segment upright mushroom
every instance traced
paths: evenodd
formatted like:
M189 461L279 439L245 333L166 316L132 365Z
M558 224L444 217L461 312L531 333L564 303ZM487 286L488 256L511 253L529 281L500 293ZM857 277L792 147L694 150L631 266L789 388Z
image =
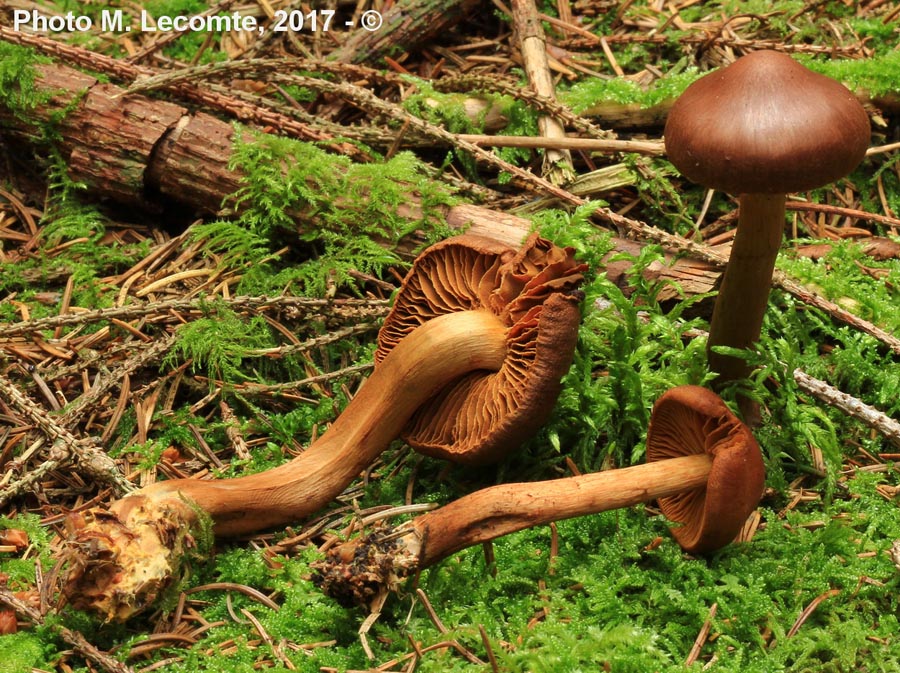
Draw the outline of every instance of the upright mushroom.
M739 219L730 257L713 312L708 343L710 368L718 374L719 385L746 377L750 370L742 359L714 352L716 345L748 349L759 338L777 253L781 244L785 222L785 193L808 190L826 185L850 173L863 159L870 139L869 118L860 104L842 84L809 70L781 52L761 51L742 57L730 65L701 78L688 87L671 108L664 131L668 159L688 178L702 185L740 196Z
M466 547L533 526L658 499L665 516L682 525L672 530L678 542L688 553L709 554L733 541L762 495L765 475L761 451L749 428L734 415L716 393L698 386L679 386L668 391L654 404L647 439L647 464L551 481L499 485L480 490L418 517L387 534L378 531L366 538L352 540L333 549L317 566L318 580L324 590L335 597L363 604L377 600L406 577Z
M560 386L560 379L571 362L580 318L578 286L584 266L574 261L572 249L561 249L534 235L517 251L482 237L462 236L434 245L415 261L384 327L376 365L369 379L324 435L295 459L269 471L232 479L180 479L154 483L112 504L110 511L94 510L71 518L70 574L64 591L75 606L100 612L108 619L123 620L149 605L178 573L183 554L193 545L204 519L209 518L216 536L241 535L302 519L330 502L400 433L415 413L414 432L429 436L430 417L439 428L435 435L454 441L474 436L469 446L477 463L499 457L542 424ZM487 408L496 420L496 433L477 418ZM464 399L471 394L474 406Z

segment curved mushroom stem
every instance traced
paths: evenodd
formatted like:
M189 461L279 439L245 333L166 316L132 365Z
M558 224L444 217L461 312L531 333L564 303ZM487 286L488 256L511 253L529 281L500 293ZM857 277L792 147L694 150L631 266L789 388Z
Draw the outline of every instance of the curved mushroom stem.
M386 356L328 431L297 458L279 467L253 475L225 480L176 479L151 485L114 503L109 513L94 512L73 521L74 536L66 594L75 607L92 609L111 619L124 620L154 600L177 574L184 552L192 546L203 518L210 517L216 535L234 536L298 520L320 509L336 496L396 438L415 410L449 382L473 370L499 370L506 355L506 326L488 310L473 310L444 315L430 320L407 336Z
M464 548L538 525L629 506L706 487L714 457L704 453L673 458L625 468L578 476L531 483L504 484L482 489L418 517L397 529L395 533L350 541L331 551L326 559L316 565L323 590L335 597L365 604L385 590L392 590L406 577L439 561Z
M337 598L373 604L403 578L463 548L538 524L594 513L656 499L663 514L683 525L672 532L685 552L707 554L732 542L761 498L766 474L760 448L748 427L735 416L715 393L702 387L687 385L669 389L654 404L647 435L647 463L639 466L543 482L501 485L475 492L399 527L394 535L372 534L367 539L351 541L329 552L328 557L316 566L323 589Z
M159 482L141 491L145 497L157 499L167 497L184 498L198 506L212 518L216 536L235 536L289 523L316 512L332 500L396 438L415 410L447 384L462 375L477 370L499 370L506 355L506 327L489 311L467 311L438 317L416 329L377 367L361 389L324 435L297 458L273 469L239 478L216 480L181 479ZM114 509L117 513L127 509L126 497Z
M739 220L728 263L725 270L712 315L708 340L708 360L711 370L717 373L716 385L720 387L730 382L746 378L751 370L743 359L714 352L713 346L726 346L745 349L750 348L759 338L769 295L776 258L782 242L785 218L785 194L741 194ZM753 415L752 406L742 399L741 406L746 418L748 412Z

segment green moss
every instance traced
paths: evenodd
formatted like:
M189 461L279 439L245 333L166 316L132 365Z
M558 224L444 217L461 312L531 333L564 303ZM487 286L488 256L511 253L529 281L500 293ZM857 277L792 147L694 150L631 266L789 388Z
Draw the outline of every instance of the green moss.
M416 89L414 93L403 99L403 107L410 112L453 133L482 133L484 129L484 118L490 106L495 106L502 115L514 103L509 97L481 94L481 98L487 104L480 116L473 119L467 114L464 103L473 96L462 93L445 93L436 91L429 81L416 78L410 78Z
M24 117L29 112L47 100L51 94L47 92L37 92L34 85L35 79L34 64L50 60L37 57L32 50L4 42L0 42L0 105L13 112L17 117Z
M878 54L889 54L893 51L898 24L897 20L886 23L883 19L875 17L850 17L848 22L861 41L865 41L868 48L873 50Z
M577 113L590 113L590 108L604 104L636 105L646 108L675 99L694 81L704 73L691 68L656 80L647 89L630 80L615 78L607 80L596 78L582 80L560 95L560 99ZM852 90L867 93L872 96L900 93L900 54L895 49L866 59L825 59L803 55L796 56L797 60L813 70L842 82ZM878 21L878 27L892 35L897 28L883 25ZM869 27L870 32L877 34L875 28Z
M410 153L399 153L388 161L357 165L342 156L328 153L311 144L264 134L252 134L247 141L236 144L231 167L242 171L246 176L243 186L235 196L238 205L245 208L241 220L262 235L277 228L296 229L298 217L316 226L300 233L305 239L314 240L324 237L365 235L395 241L421 227L432 236L438 233L439 207L452 202L449 190L440 187L427 174L426 167ZM422 201L421 213L406 215L400 212L400 206L408 203L411 194L417 194Z
M851 311L881 326L891 332L900 331L900 318L896 311L897 302L900 297L897 284L900 280L900 271L895 260L877 261L865 254L863 245L854 241L832 242L830 251L821 259L815 260L805 257L781 256L778 266L796 278L818 290L821 294L835 302L844 304ZM881 274L882 278L874 279L872 273Z
M584 113L594 106L610 103L621 104L633 104L645 108L654 106L666 101L675 99L694 81L702 74L692 69L655 80L648 89L632 81L620 78L606 80L598 78L585 79L572 86L570 90L560 93L561 101L578 113Z
M208 251L225 256L226 263L245 265L248 269L240 291L254 293L279 292L289 287L299 294L323 295L329 287L351 284L353 271L378 275L388 267L402 262L390 248L405 237L421 230L430 243L449 234L442 221L441 208L454 202L450 190L430 179L425 166L409 153L401 153L386 161L357 165L342 156L330 154L308 143L256 133L236 145L231 166L247 175L234 199L241 213L236 219L200 225L194 229L195 238L204 241ZM271 254L283 245L285 234L309 243L311 258L285 265L278 262ZM419 199L418 208L409 207L413 195Z
M7 585L14 590L18 590L33 586L36 576L35 557L39 560L45 570L52 567L52 561L50 551L50 534L40 523L40 517L33 514L20 514L14 517L0 517L0 529L20 529L26 532L33 551L27 559L16 554L8 553L0 553L0 571L7 576Z
M900 52L892 50L871 58L855 60L848 59L832 60L823 60L806 57L798 59L811 69L841 82L856 92L877 96L900 93Z
M247 357L247 350L273 347L275 343L268 325L262 316L256 316L245 320L225 306L217 306L214 316L196 319L180 327L178 331L179 338L164 360L170 367L189 359L194 371L205 370L210 379L218 379L228 382L234 382L257 378L247 372L242 365ZM216 384L211 380L210 385Z
M189 31L180 34L177 39L163 48L165 55L182 62L196 62L200 64L227 60L227 54L225 50L205 45L208 39L213 39L215 44L219 43L220 36L204 31ZM143 8L154 18L184 16L195 16L209 9L209 4L201 0L151 0L143 4Z
M638 258L628 258L633 264L628 276L633 292L627 296L601 273L589 271L584 285L583 320L573 366L564 380L564 387L550 421L530 445L539 451L550 447L571 457L586 470L598 469L608 457L618 466L640 461L643 451L643 438L652 402L668 387L686 383L702 383L707 375L703 339L685 341L681 336L684 330L705 325L700 320L681 318L701 296L685 301L673 309L663 309L656 298L663 285L645 280L641 274L649 265L661 261L663 253L657 248L648 245ZM588 218L598 204L588 204L571 215L558 211L546 211L534 217L542 234L562 245L572 245L591 270L603 269L612 246L608 236L594 227ZM621 255L611 257L609 261L626 258Z
M22 673L39 669L50 670L53 666L46 656L48 646L43 634L38 632L20 632L15 634L5 635L0 635L0 673Z

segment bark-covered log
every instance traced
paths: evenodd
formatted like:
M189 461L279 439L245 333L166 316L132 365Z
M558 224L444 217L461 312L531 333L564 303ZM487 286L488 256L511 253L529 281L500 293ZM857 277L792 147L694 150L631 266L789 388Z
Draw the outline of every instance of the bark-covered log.
M35 90L52 94L47 100L25 113L0 107L0 128L30 140L42 139L48 130L60 138L58 149L62 152L71 179L85 184L93 194L125 204L147 207L149 194L159 193L207 212L216 212L225 196L236 190L238 178L228 167L232 143L232 126L209 116L212 124L202 125L207 115L192 115L182 106L142 96L125 96L123 88L104 83L75 69L53 64L39 64L35 66ZM198 133L181 139L185 127L198 125L203 128L206 137L198 138ZM189 185L179 184L176 177L190 173ZM210 185L208 190L197 189L203 183ZM170 160L170 154L178 154L178 160Z
M454 26L479 4L481 0L400 0L381 15L383 22L378 30L369 30L364 27L358 28L340 48L331 54L331 58L339 61L372 65L385 56L413 49L419 45L426 44Z
M147 185L151 189L207 213L215 213L222 207L223 201L239 189L243 175L238 171L230 169L229 165L235 139L233 126L208 114L200 112L193 115L185 115L161 138L147 172Z
M241 186L245 174L231 166L235 141L233 124L201 112L193 113L178 105L138 95L126 95L123 89L62 65L45 64L36 66L35 89L53 94L45 103L25 113L0 107L0 130L37 143L49 126L60 139L58 147L67 163L71 180L84 183L94 196L147 209L160 195L207 215L218 213ZM531 224L527 219L469 204L440 207L438 214L451 227L489 236L517 247L530 231ZM688 295L710 291L719 271L698 261L684 259L650 266L645 273L655 279L677 281ZM416 194L412 193L396 211L414 223L423 220L423 210ZM317 226L316 213L311 211L294 213L298 231L309 231ZM615 263L608 270L611 279L625 286L624 265ZM617 250L632 252L639 247L634 241L616 240ZM410 253L414 245L400 244L396 251ZM335 194L331 197L339 202L343 195Z

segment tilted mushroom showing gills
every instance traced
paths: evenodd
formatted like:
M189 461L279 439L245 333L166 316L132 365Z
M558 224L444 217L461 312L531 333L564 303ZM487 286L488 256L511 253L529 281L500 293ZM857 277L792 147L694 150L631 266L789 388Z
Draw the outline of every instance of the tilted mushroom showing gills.
M715 345L749 349L759 338L776 258L785 227L785 193L819 188L850 173L864 158L870 138L870 123L864 108L842 84L805 68L784 53L763 50L742 57L729 66L702 77L687 88L670 111L664 131L668 158L687 178L704 186L740 196L739 220L729 260L714 309L708 342L710 368L719 375L718 384L745 378L749 371L743 359L712 352Z
M459 463L480 464L494 462L532 435L546 420L560 391L561 375L571 363L578 328L571 301L551 300L554 295L565 295L572 286L572 251L558 248L546 240L535 238L514 255L505 245L486 238L469 237L465 246L451 240L435 245L433 250L443 253L425 256L417 261L403 283L402 290L380 332L375 361L380 362L411 333L441 314L471 310L475 306L486 307L510 327L507 336L507 356L497 372L487 376L475 370L444 389L415 413L403 433L403 439L420 452ZM502 278L482 267L488 260L504 259Z
M574 261L572 249L563 250L534 235L517 251L482 238L463 235L435 245L422 254L397 297L373 374L326 433L297 458L272 470L233 479L180 479L154 483L112 504L109 512L93 510L70 518L71 539L68 545L69 574L64 592L75 607L99 612L108 619L123 620L146 607L180 574L180 562L207 520L217 536L242 535L304 519L330 502L396 438L424 403L428 410L417 414L415 426L427 432L428 414L433 413L443 435L464 443L470 430L479 434L468 444L479 462L498 457L540 426L546 410L535 405L551 406L573 355L580 315L578 286L584 266ZM481 395L483 390L492 391L503 399L491 413L497 420L497 437L460 395ZM448 385L453 387L451 419L445 406L434 401ZM428 288L429 301L407 300L412 287ZM528 392L497 393L497 387L514 388L524 380ZM504 414L526 429L510 431L502 421ZM391 324L416 325L399 338ZM469 382L471 393L461 392L460 377ZM450 458L465 458L448 451Z
M760 449L749 428L736 417L713 391L697 386L679 386L663 394L654 406L647 438L647 464L581 476L539 482L498 485L475 492L418 517L386 534L378 530L367 538L353 540L334 549L317 565L318 581L327 593L349 602L369 603L410 575L466 547L534 526L659 499L661 509L670 519L683 525L672 530L678 542L687 553L708 554L733 541L762 496L764 484L764 467Z
M691 553L704 554L712 552L730 543L734 539L761 498L765 480L765 469L760 449L750 429L735 416L715 393L699 386L679 386L668 391L656 401L649 424L646 448L648 464L663 465L687 455L706 455L712 458L709 474L702 488L685 490L673 495L657 496L660 509L667 518L682 525L671 530L683 549Z

